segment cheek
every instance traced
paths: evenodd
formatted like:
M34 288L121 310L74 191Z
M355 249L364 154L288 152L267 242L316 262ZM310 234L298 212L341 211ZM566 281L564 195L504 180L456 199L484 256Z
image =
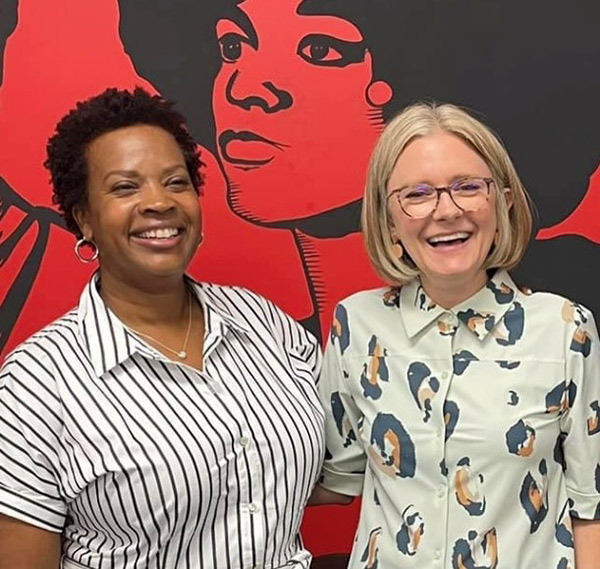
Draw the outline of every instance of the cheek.
M492 209L491 211L483 212L478 217L476 222L480 229L485 241L491 243L494 239L498 225L497 222L496 212Z
M408 248L416 246L421 239L421 235L427 223L420 220L404 219L402 220L396 220L394 224L395 229L395 234L400 240L404 246Z

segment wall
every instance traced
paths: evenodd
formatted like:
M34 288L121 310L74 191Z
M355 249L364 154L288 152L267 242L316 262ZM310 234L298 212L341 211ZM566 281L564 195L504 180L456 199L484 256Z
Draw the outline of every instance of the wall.
M562 2L473 2L445 0L149 0L19 0L4 0L0 7L0 49L4 48L4 75L0 95L0 354L4 355L27 336L74 305L92 268L79 264L72 252L74 241L52 206L47 172L42 168L46 141L58 119L78 101L111 86L130 88L138 84L178 101L202 147L207 185L203 200L206 239L190 270L199 279L247 286L271 298L325 341L335 301L357 290L380 285L366 260L357 226L367 157L385 120L409 102L424 98L455 102L479 112L503 137L539 210L539 226L527 258L515 275L522 285L563 293L599 312L597 289L600 229L595 213L599 205L600 97L600 40L594 25L600 18L600 4L583 0L565 9ZM358 505L348 508L309 509L304 525L306 541L316 554L349 549Z

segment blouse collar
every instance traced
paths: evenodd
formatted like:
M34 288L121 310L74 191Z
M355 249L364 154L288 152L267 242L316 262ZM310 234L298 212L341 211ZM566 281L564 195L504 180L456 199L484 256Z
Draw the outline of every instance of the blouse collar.
M86 286L81 296L77 311L78 324L83 341L96 375L100 377L135 354L138 353L147 358L158 359L165 359L165 357L125 326L113 312L106 305L99 292L99 273L96 272ZM215 346L233 327L247 333L251 330L246 324L233 316L227 305L219 295L217 286L198 282L186 276L188 285L202 306L205 320L205 340L211 338L210 346Z
M396 290L396 303L400 307L402 319L408 336L412 338L436 321L447 322L449 326L454 320L458 326L460 322L480 340L484 340L492 331L496 330L501 322L511 313L521 305L517 302L519 290L506 270L497 270L481 289L468 299L447 310L437 305L427 294L421 284L419 279L415 279ZM388 290L387 295L387 304L393 303L394 295Z

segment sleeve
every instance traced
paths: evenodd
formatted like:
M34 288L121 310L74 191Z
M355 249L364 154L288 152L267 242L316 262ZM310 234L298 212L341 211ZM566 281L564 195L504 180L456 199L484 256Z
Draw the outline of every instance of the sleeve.
M567 491L573 503L570 514L574 517L586 520L600 519L600 350L598 334L593 316L587 309L577 306L579 317L576 321L577 327L573 335L568 340L566 366L569 405L561 418L561 428L564 434L563 451L566 467L565 472Z
M350 329L346 309L341 304L336 307L333 327L326 347L319 385L319 394L325 413L325 426L326 452L321 485L330 490L346 495L357 496L362 494L363 484L367 458L360 437L360 426L362 414L348 388L348 373L344 366L343 353L350 345Z
M46 530L61 533L66 517L66 504L61 495L59 480L59 446L62 427L61 406L48 365L29 351L22 350L9 357L0 371L0 513Z

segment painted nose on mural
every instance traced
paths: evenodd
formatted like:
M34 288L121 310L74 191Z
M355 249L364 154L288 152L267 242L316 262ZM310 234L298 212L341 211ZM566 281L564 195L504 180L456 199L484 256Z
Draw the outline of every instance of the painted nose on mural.
M229 79L226 86L226 98L229 103L247 110L257 107L269 114L288 109L293 105L293 99L291 94L287 91L279 88L270 81L267 81L254 84L251 88L245 88L243 77L241 77L240 71L236 70Z

